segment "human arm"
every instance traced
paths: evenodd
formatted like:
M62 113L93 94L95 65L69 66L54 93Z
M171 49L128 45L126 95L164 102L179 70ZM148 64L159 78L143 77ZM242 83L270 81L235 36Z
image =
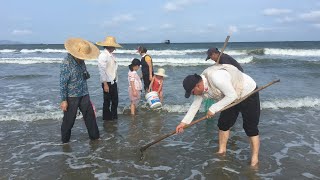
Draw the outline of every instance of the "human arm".
M107 83L107 82L111 82L110 77L110 76L107 71L108 59L108 58L105 54L101 53L99 56L98 61L98 65L100 77L100 81L102 82L104 86L103 90L105 91L103 92L109 92L109 87Z
M202 102L203 98L202 96L195 95L194 98L193 102L190 107L187 113L181 122L176 128L176 132L179 133L183 132L183 127L188 124L190 124L200 107Z
M148 92L151 92L152 91L152 87L154 82L155 77L152 77L152 79L149 86Z
M149 70L149 79L151 82L153 74L151 73L153 72L152 61L151 57L147 55L148 56L145 56L146 63L148 64Z
M68 88L68 82L70 78L70 74L69 65L68 61L64 60L60 66L60 90L61 102L60 106L61 110L66 111L67 111L68 103L67 104Z
M68 105L67 101L62 101L60 105L61 110L63 111L67 111Z
M163 81L162 79L159 87L157 92L159 95L162 90L163 85Z

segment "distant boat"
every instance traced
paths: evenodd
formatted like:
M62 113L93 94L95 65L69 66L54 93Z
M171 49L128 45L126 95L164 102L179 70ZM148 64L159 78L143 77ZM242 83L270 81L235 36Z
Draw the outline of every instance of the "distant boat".
M165 40L164 43L166 44L170 44L170 40Z

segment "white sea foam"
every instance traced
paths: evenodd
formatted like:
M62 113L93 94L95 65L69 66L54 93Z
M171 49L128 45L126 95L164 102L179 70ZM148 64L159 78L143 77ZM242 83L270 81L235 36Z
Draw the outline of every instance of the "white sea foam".
M51 64L52 63L62 63L60 62L64 59L62 58L52 58L34 57L28 57L24 58L0 58L0 63L3 64L32 64L47 63Z
M263 52L267 55L273 55L290 56L300 56L304 57L309 56L320 56L320 49L288 49L270 48L265 48L265 52Z
M160 166L154 167L143 165L139 165L133 164L136 169L138 169L148 171L165 171L167 172L172 169L171 167L167 166Z
M196 66L203 65L207 66L215 63L212 61L205 61L204 59L198 58L155 58L152 63L156 66ZM45 63L43 64L61 63L63 59L64 58L53 58L33 57L27 57L23 58L0 58L0 63L5 64L38 64ZM127 66L131 63L131 59L127 58L117 58L117 63L118 61L119 66ZM250 63L253 59L252 55L247 57L239 58L237 59L239 63ZM87 65L98 65L98 61L96 60L85 61Z
M231 168L227 167L225 167L221 168L227 171L232 172L238 174L239 174L241 173Z
M188 177L184 179L189 180L198 179L205 180L206 179L204 175L204 174L197 170L191 170L191 175ZM201 178L198 177L199 175L200 177Z
M303 176L308 178L311 179L320 179L320 177L318 176L316 176L310 173L306 172L301 174L303 175Z
M63 115L60 109L58 109L55 104L51 104L47 101L40 102L33 105L33 109L23 107L19 103L14 101L15 100L10 100L10 103L7 104L6 109L2 116L0 116L0 121L15 121L13 120L26 122L33 121L37 121L45 119L52 119L57 120L62 119ZM314 108L320 106L320 99L316 98L308 97L303 98L289 99L277 99L265 101L261 101L262 107L261 105L262 109L276 109L291 108L295 109L304 108ZM190 102L189 103L179 105L175 104L165 104L161 110L165 111L172 113L183 113L187 112L190 106ZM102 110L97 111L97 116L102 116ZM203 106L198 110L203 113L205 110ZM119 107L119 112L123 112L123 108ZM83 117L78 115L77 119L81 119Z
M0 53L11 53L17 51L14 49L2 49L1 51L0 49Z
M271 48L264 48L263 51L265 55L289 56L314 57L319 57L320 55L320 49L293 49ZM180 50L168 49L163 49L159 50L149 49L147 53L153 56L182 56L194 54L206 54L207 49L184 49ZM52 49L48 48L50 49L21 49L20 51L15 49L4 49L0 50L0 53L7 53L18 52L26 54L31 53L66 53L68 52L64 49ZM223 52L225 53L234 56L248 55L248 51L246 50L236 50L228 49ZM138 55L137 51L134 49L117 49L114 53L119 55L124 54Z
M65 155L75 158L73 154L72 153L60 152L46 152L41 155L35 158L37 161L38 161L49 156Z
M320 99L318 98L308 97L304 97L304 98L286 99L276 99L269 101L265 101L261 103L262 107L262 109L273 109L290 108L298 108L309 107L313 107L320 106Z
M34 53L38 52L45 53L66 53L68 52L64 49L23 49L19 51L22 53Z
M156 50L150 49L147 53L153 56L177 56L192 54L205 54L207 50L208 49L190 49L176 50L166 49L160 50ZM66 53L68 52L64 49L23 49L19 51L22 53ZM127 54L138 55L137 50L133 49L117 49L117 50L113 52L116 54ZM245 55L247 54L245 50L227 50L224 52L230 55ZM4 50L0 50L0 52L13 52L17 50L5 49Z

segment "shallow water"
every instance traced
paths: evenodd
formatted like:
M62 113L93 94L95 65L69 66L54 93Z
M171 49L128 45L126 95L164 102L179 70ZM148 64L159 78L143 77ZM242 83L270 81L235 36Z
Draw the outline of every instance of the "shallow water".
M50 179L108 179L113 178L136 179L265 179L273 178L286 179L320 178L318 167L320 157L319 128L320 122L312 116L320 112L320 108L313 111L301 110L295 114L283 110L272 112L267 110L262 112L260 127L261 143L259 168L255 169L250 168L250 151L249 144L241 125L241 117L236 123L229 141L227 155L223 157L215 154L217 150L217 134L216 119L199 123L189 128L182 135L173 135L150 147L144 153L144 157L141 161L140 148L161 136L171 132L179 122L182 116L164 112L146 112L141 110L139 115L133 117L125 114L119 116L119 120L114 122L103 122L98 118L98 123L101 135L101 140L95 141L89 141L84 124L81 119L77 120L72 131L71 142L67 145L60 145L60 121L52 120L46 120L39 122L0 122L1 132L0 136L1 144L1 179L34 179L41 179L50 177ZM301 117L307 117L308 121L301 122ZM308 133L301 132L308 128Z
M187 75L201 72L213 62L204 61L206 49L211 46L223 46L219 43L177 44L148 44L149 51L154 59L155 69L163 67L169 77L164 80L164 105L162 111L150 111L143 101L140 105L138 115L134 117L129 116L129 104L127 74L130 60L138 56L135 49L136 45L124 45L123 49L115 51L119 64L119 119L115 122L103 122L101 118L102 114L102 93L96 61L86 61L91 77L88 82L90 97L97 110L97 120L102 140L90 142L80 115L72 131L71 142L66 146L61 145L60 136L60 127L63 115L59 107L59 65L66 52L61 45L22 45L0 46L0 161L0 179L148 179L320 179L319 167L320 159L320 98L318 90L320 86L320 42L280 42L262 43L229 43L226 52L236 58L242 65L246 73L253 77L260 87L277 78L280 82L260 92L260 96L262 111L259 125L261 142L259 167L255 169L250 168L250 150L248 140L243 130L240 116L232 131L226 156L222 157L215 154L218 148L218 129L216 125L216 117L210 121L203 121L187 129L184 134L171 136L147 149L142 160L139 149L163 135L173 131L188 109L192 100L184 98L182 80ZM204 112L203 106L196 118L202 117Z

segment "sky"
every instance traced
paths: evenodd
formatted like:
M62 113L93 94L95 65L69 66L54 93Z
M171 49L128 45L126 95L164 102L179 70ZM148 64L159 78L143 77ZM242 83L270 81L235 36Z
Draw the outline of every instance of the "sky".
M320 0L203 0L0 0L0 40L8 40L31 43L63 44L68 37L80 37L93 42L102 41L108 36L115 36L118 43L160 43L169 38L173 43L196 42L223 42L227 35L231 35L230 41L237 42L280 41L320 41Z

